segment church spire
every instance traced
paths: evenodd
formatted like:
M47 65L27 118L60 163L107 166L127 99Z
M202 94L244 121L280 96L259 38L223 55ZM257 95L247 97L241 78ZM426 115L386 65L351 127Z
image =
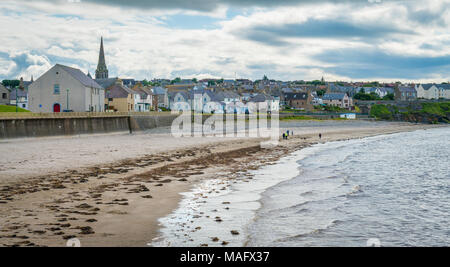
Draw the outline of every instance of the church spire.
M106 65L105 58L103 43L103 37L101 37L101 42L99 55L99 59L97 68L95 76L96 79L104 79L108 78L108 70Z

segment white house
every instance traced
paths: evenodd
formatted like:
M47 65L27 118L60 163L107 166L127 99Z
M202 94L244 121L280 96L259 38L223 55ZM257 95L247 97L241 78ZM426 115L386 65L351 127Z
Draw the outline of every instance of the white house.
M33 112L61 112L64 110L68 110L76 112L104 112L105 90L92 79L78 69L73 68L63 65L57 64L31 84L28 91L29 97L29 109Z
M25 89L19 88L15 88L14 90L13 88L10 94L10 103L8 104L19 107L23 109L29 109L28 100L28 93Z
M252 103L258 103L260 106L261 108L261 104L264 103L265 107L263 107L263 110L268 110L266 111L272 112L279 111L280 105L280 101L271 96L270 96L263 94L257 94L250 98L249 102Z
M176 93L173 98L173 102L171 102L171 104L170 109L174 111L186 111L191 110L191 107L189 93L182 91Z
M415 86L415 88L417 92L417 98L430 99L437 99L441 98L450 99L450 84L420 84Z
M152 106L153 96L151 90L144 88L140 88L133 90L137 93L133 94L134 98L134 111L139 112L146 112L151 110Z

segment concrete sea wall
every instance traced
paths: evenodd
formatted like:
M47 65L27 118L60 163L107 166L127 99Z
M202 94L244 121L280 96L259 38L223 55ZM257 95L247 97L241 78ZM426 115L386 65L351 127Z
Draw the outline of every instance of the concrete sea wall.
M120 132L130 132L130 126L129 117L119 116L121 117L108 116L110 117L90 117L68 118L27 118L5 119L0 119L0 139L36 137L53 136L68 136L72 135L89 134Z

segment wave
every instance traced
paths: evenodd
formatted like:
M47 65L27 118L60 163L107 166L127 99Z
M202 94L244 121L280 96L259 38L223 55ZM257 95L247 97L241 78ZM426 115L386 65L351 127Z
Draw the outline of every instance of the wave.
M336 219L334 220L333 220L322 228L318 228L306 233L303 233L291 236L281 238L274 240L274 242L281 243L289 242L292 241L296 241L299 239L307 237L314 235L318 235L323 233L331 228L336 226L342 223L344 223L344 221Z

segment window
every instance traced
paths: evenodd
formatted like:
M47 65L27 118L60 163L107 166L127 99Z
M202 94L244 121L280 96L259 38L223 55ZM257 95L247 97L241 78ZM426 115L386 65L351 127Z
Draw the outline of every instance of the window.
M7 99L7 93L2 93L2 99Z
M55 95L59 95L60 93L60 88L59 84L55 84L54 87L54 93Z

